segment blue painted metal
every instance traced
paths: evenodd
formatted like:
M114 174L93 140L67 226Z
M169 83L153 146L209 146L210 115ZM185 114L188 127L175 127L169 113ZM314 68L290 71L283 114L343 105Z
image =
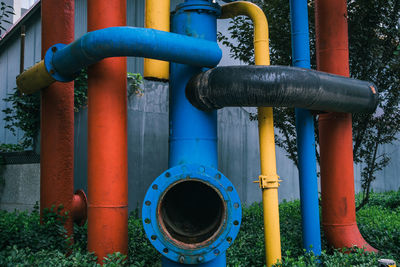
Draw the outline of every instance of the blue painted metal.
M170 123L169 128L170 132L169 141L169 166L171 167L179 164L198 163L215 168L217 168L218 155L217 150L217 111L205 112L199 110L190 104L185 95L185 87L190 78L202 71L201 68L180 64L171 63L170 68ZM179 5L172 18L171 31L179 34L183 34L207 40L216 43L216 17L219 13L219 6L205 1L189 1ZM206 3L209 6L207 12L197 12L198 8L203 8ZM191 4L199 2L203 5L197 6ZM210 8L214 8L214 12L209 11Z
M157 30L131 27L112 27L87 33L77 40L67 46L56 45L50 48L46 53L47 62L45 62L48 71L56 80L63 81L71 81L80 69L108 57L128 56L137 57L143 57L175 62L201 67L212 67L218 64L222 56L222 53L217 43L177 34Z
M298 157L298 163L300 183L301 210L302 218L303 242L303 246L307 251L311 251L316 255L320 255L321 249L320 225L318 199L318 189L316 169L316 163L314 129L313 117L309 110L295 108L296 122L297 139ZM294 66L305 68L310 68L310 54L308 21L307 0L290 0L291 16L292 48L292 61Z
M149 189L143 207L143 220L148 237L151 230L157 238L152 241L155 246L163 255L162 263L164 267L189 265L205 267L226 266L226 258L225 251L236 236L239 229L241 218L240 200L232 184L222 174L217 171L218 164L217 145L217 111L204 112L197 109L190 104L185 95L185 87L190 78L205 69L193 66L174 63L170 64L170 127L169 150L169 165L170 169L156 180L158 191ZM157 224L153 228L146 224L146 218L150 218L151 224L157 221L157 215L154 208L146 207L146 199L155 204L164 188L179 180L195 178L200 180L215 189L223 198L227 208L226 213L226 222L224 227L211 242L198 248L184 249L180 246L167 241L164 236L160 233ZM220 12L219 5L206 0L198 0L192 1L188 0L178 6L172 17L172 32L195 37L199 42L203 39L216 43L216 19ZM163 247L168 247L168 253L164 252ZM179 255L186 255L179 259ZM164 175L168 172L168 178Z
M151 185L145 196L142 212L142 220L146 234L154 247L165 257L169 259L166 263L174 262L175 265L178 261L180 256L184 255L184 264L198 264L200 256L203 262L200 266L206 266L208 261L214 262L214 258L221 258L220 254L225 252L237 235L239 231L241 219L241 213L240 200L237 192L232 184L224 175L214 168L203 166L199 164L188 164L186 165L178 165L169 169L159 176ZM174 243L167 237L160 226L158 212L160 200L167 189L176 184L183 181L200 181L208 185L220 193L226 204L227 215L225 219L225 225L220 231L217 237L205 246L194 249L185 249ZM150 238L155 235L157 239ZM228 243L227 238L230 237ZM167 247L167 252L164 251Z
M169 166L171 167L176 165L196 162L217 169L218 162L217 143L217 111L203 112L197 109L190 104L185 95L185 88L187 83L190 78L201 71L201 69L179 64L172 63L170 66L170 122L169 155ZM211 1L193 1L188 0L178 6L172 17L171 31L177 33L216 42L216 19L220 12L220 7L216 4L212 4ZM204 267L226 266L226 255L222 249L221 254L213 260L197 265ZM163 267L181 266L177 263L170 265L167 261L163 261Z
M194 266L199 267L211 267L226 266L226 257L225 252L223 253L221 253L221 255L213 260L214 261L204 263L202 264L197 264ZM162 266L165 267L182 267L182 264L172 261L165 257L162 257Z

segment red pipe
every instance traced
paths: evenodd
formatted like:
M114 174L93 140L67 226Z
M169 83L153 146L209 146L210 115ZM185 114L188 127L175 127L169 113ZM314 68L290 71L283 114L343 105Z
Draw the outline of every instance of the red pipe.
M72 211L73 199L79 199L79 204L76 205L74 214L81 220L85 220L86 206L86 200L83 193L75 196L73 195L74 186L73 180L74 172L73 166L74 156L74 85L72 81L69 83L55 83L42 91L41 100L41 143L40 208L42 216L44 208L63 205L64 207L63 211ZM42 0L42 59L50 46L59 43L71 43L74 39L74 0ZM74 216L69 216L66 222L65 227L70 236L73 232L73 224Z
M128 253L128 203L127 150L127 76L126 58L107 58L89 67L88 72L88 188L89 199L88 220L88 250L94 252L98 257L100 263L107 254L115 252ZM126 26L126 0L88 0L88 31L92 31L113 26Z
M366 242L359 231L356 221L353 159L352 136L352 121L351 114L343 113L328 113L319 115L320 162L321 176L322 222L325 235L329 244L336 248L340 248L356 246L363 247L368 251L377 251ZM347 13L347 0L316 0L315 12L316 34L317 66L318 70L349 77L349 61Z

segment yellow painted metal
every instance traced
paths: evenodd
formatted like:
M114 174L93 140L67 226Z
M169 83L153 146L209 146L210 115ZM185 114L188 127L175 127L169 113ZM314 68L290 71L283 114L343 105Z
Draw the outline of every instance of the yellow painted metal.
M145 0L145 27L170 32L170 0ZM169 78L169 62L151 59L145 58L144 61L144 77L149 79L168 80Z
M259 133L260 149L261 173L258 181L262 190L263 207L264 217L265 243L266 260L267 266L271 266L281 259L280 225L279 224L278 187L280 181L276 171L276 163L273 118L273 112L271 107L258 107L258 114ZM253 21L254 27L254 39L255 61L256 65L270 65L269 46L269 38L268 23L264 13L258 6L252 3L243 1L237 1L222 6L222 13L220 18L231 18L241 15L247 16Z
M16 81L18 89L24 94L32 94L42 89L47 87L56 81L47 71L43 60L42 60L18 76L17 77Z

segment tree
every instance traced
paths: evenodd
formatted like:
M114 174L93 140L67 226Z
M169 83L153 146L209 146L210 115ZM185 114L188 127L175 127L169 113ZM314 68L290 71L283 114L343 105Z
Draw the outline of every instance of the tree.
M368 201L372 182L376 179L377 172L387 166L390 160L390 153L382 150L382 145L394 143L400 130L400 58L399 54L400 34L400 0L348 0L349 52L350 75L354 78L375 82L379 90L379 106L374 114L353 114L353 151L354 161L362 165L362 200L357 210L363 207ZM281 0L252 0L262 8L269 21L271 65L291 65L290 9L288 0L284 5ZM237 17L231 23L229 29L231 39L219 33L219 40L230 48L231 56L249 64L254 64L253 51L253 26L249 19L242 17ZM275 127L279 130L280 135L276 135L276 143L287 152L288 157L297 165L297 152L294 110L289 108L274 108ZM314 0L308 0L310 37L311 67L316 69L315 42ZM319 162L318 145L318 130L317 119L315 131L317 147L317 159Z
M13 14L14 15L15 15L13 11L14 10L12 6L6 5L2 0L0 3L0 40L1 38L2 31L6 31L6 28L5 28L1 25L5 23L12 24L12 23L10 20Z

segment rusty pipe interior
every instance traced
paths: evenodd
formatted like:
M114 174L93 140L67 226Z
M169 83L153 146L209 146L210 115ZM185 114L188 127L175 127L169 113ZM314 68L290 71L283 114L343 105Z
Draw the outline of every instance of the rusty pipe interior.
M199 180L192 179L190 180L183 180L171 185L165 192L160 200L158 208L158 218L160 227L166 236L173 241L183 247L191 247L205 245L216 238L223 228L226 220L226 204L222 196L217 189L209 184Z

